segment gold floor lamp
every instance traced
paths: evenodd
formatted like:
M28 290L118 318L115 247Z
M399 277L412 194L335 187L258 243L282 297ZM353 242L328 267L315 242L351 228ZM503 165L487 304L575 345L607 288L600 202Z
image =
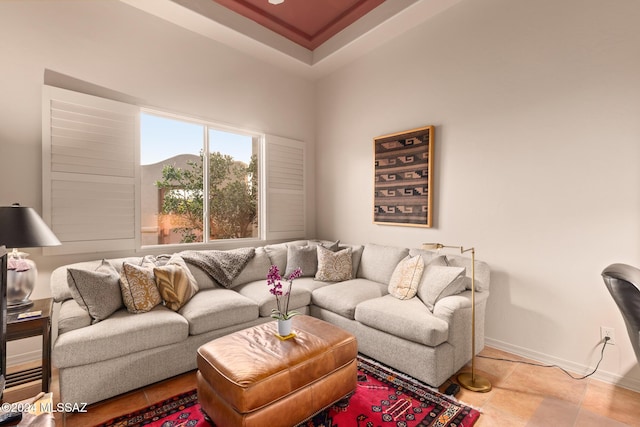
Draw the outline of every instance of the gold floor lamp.
M457 378L460 385L469 390L476 392L487 392L491 390L492 386L489 380L481 376L475 374L475 248L473 247L465 249L463 246L450 246L437 243L423 243L422 248L428 250L438 250L444 248L453 248L460 249L460 253L471 252L472 271L471 284L472 324L472 347L471 372L460 373Z

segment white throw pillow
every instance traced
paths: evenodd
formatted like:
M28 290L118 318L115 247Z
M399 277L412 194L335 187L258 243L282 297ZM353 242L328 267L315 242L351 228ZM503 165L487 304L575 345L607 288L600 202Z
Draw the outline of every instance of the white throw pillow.
M420 255L412 257L409 255L397 264L389 283L388 290L391 295L399 299L403 300L412 298L416 295L418 287L424 271L424 261Z

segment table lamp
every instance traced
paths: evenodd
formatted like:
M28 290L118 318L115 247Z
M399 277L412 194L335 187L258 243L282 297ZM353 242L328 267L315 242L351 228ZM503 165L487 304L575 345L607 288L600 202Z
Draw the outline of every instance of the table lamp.
M471 372L460 373L457 378L461 386L469 390L476 392L487 392L491 390L492 386L489 380L485 378L475 374L475 247L465 249L463 246L450 246L437 243L424 243L421 248L428 250L438 250L444 248L452 248L459 249L461 254L467 252L471 251L471 259L472 267L471 284L472 324L472 347Z
M55 246L62 244L34 209L27 207L23 207L16 203L11 206L0 206L0 244L13 249L8 255L6 277L6 298L8 310L29 306L33 304L29 298L35 286L37 275L37 270L34 262L25 258L28 254L22 252L18 252L16 248Z

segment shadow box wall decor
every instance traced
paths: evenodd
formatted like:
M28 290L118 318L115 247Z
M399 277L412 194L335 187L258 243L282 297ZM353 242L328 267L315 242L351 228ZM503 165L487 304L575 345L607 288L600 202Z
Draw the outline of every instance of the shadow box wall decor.
M378 224L428 227L432 227L432 190L434 135L434 126L427 126L402 132L374 138L374 223Z

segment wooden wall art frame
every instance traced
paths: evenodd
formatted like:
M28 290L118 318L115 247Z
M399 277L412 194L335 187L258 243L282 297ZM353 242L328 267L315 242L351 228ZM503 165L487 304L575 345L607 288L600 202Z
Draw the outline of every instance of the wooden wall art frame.
M434 140L434 126L427 126L406 131L374 138L374 224L426 227L432 227L433 197L433 162Z

